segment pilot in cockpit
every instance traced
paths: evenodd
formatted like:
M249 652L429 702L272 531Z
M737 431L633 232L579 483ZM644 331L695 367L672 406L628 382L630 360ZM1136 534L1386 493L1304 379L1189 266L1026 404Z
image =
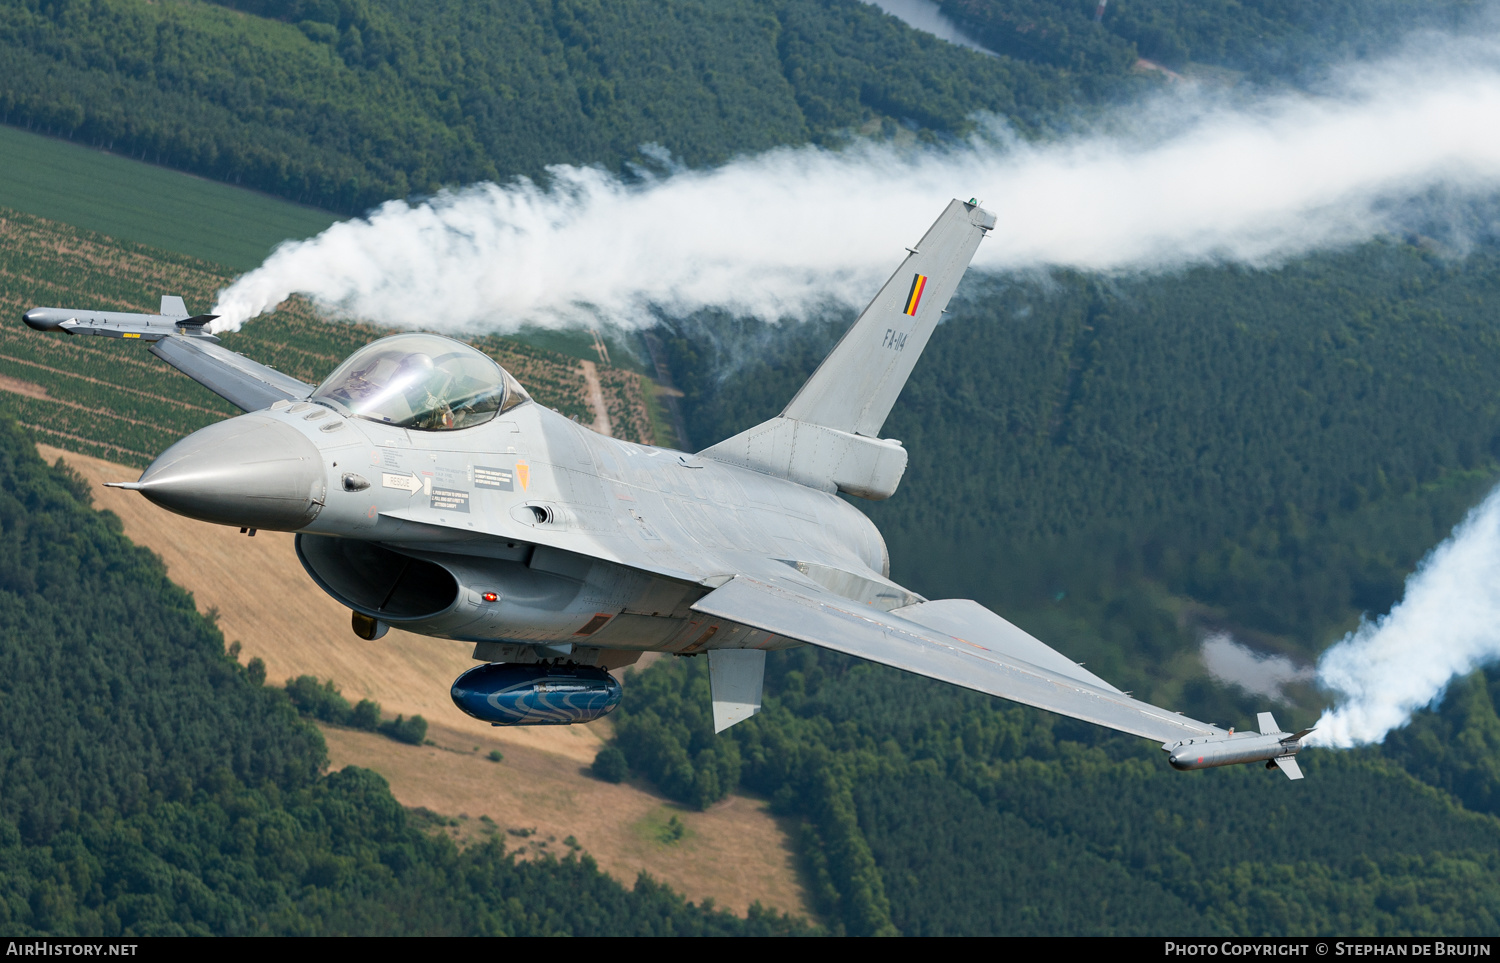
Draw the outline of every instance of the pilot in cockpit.
M411 412L411 417L405 426L419 430L446 430L455 427L455 415L447 397L453 378L452 372L437 368L427 354L410 354L400 360L390 383L405 400Z

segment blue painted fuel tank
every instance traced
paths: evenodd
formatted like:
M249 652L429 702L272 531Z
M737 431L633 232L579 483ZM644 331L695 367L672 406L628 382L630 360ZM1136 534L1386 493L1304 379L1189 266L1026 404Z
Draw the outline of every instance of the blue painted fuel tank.
M453 701L464 713L496 725L562 725L588 722L606 715L618 705L622 695L621 685L603 669L585 666L526 665L510 663L489 663L470 670L455 680L451 690Z

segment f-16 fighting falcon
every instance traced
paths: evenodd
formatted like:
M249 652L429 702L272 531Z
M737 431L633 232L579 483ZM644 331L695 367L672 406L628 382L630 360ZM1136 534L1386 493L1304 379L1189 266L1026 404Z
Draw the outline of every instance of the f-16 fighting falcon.
M879 501L895 494L909 457L901 442L879 437L883 424L994 217L975 203L954 200L944 211L780 415L696 454L611 440L533 401L522 386L487 355L459 341L420 332L392 335L357 350L316 388L224 348L204 327L212 316L190 316L180 298L163 297L160 316L36 307L23 317L36 330L146 340L151 352L246 412L175 442L134 482L116 483L175 513L231 527L292 531L301 565L324 591L351 610L354 634L376 640L391 627L474 644L476 666L454 681L451 697L464 712L499 726L590 722L614 709L623 692L608 670L632 664L646 651L708 656L715 727L719 732L759 711L766 651L808 643L1157 741L1178 770L1260 761L1300 780L1296 756L1306 732L1286 733L1262 712L1258 734L1229 731L1139 701L972 600L924 598L890 580L886 545L873 523L838 493Z

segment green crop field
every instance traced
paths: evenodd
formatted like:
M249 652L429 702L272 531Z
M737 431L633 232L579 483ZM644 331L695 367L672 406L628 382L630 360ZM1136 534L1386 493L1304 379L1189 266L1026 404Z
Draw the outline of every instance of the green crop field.
M215 262L239 272L258 266L280 240L315 235L338 219L333 214L255 192L0 124L0 205L122 239Z

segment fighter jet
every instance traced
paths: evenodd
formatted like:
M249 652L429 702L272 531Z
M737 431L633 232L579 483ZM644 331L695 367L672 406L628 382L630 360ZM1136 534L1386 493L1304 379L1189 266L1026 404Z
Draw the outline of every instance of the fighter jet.
M350 611L355 635L376 640L394 626L422 635L471 643L477 665L454 682L451 697L465 713L497 725L570 724L598 719L620 703L622 688L609 673L651 651L708 658L714 726L720 732L759 711L766 651L810 644L1155 740L1178 770L1260 761L1296 780L1303 732L1285 733L1263 712L1259 734L1225 730L1137 700L973 600L925 598L890 580L887 547L873 522L839 494L877 500L895 495L909 456L900 441L880 437L881 429L977 248L996 221L975 202L951 202L780 415L695 454L606 438L539 404L496 362L468 344L429 333L400 333L359 348L318 387L224 349L178 298L163 298L160 317L37 307L23 317L34 329L142 340L154 354L248 413L204 428L171 445L135 482L116 483L173 512L253 533L259 529L295 532L296 553L310 578Z

